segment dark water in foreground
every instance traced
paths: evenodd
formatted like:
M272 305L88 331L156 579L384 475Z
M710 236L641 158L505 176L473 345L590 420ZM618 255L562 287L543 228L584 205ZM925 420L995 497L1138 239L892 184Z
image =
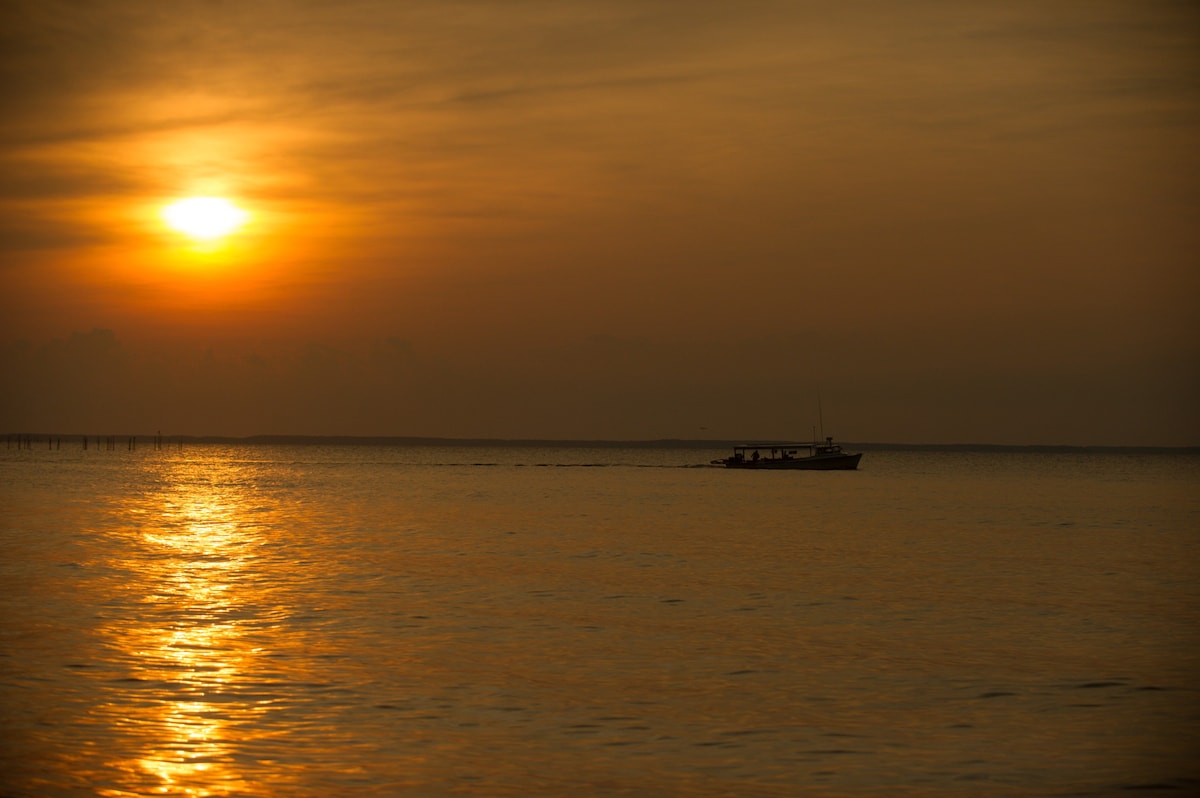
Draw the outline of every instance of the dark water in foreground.
M859 473L765 473L689 467L725 452L677 450L271 446L207 446L177 451L0 451L0 796L528 795L743 796L840 795L1120 795L1200 791L1200 691L1200 457L869 452Z

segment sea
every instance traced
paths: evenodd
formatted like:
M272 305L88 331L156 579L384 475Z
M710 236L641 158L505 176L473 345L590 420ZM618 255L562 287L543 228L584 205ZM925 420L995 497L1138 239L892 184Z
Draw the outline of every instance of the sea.
M163 442L84 446L70 439L0 448L0 796L1117 796L1200 793L1200 455L1191 452L866 450L858 471L834 472L726 470L709 464L727 451L694 446L408 445Z

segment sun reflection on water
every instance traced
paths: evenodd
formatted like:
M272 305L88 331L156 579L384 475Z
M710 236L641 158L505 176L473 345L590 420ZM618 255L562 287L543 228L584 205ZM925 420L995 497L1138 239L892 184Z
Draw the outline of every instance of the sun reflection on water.
M147 464L158 469L155 488L135 496L124 509L136 524L127 528L129 559L124 565L131 580L123 592L136 611L108 628L110 643L122 650L130 672L122 681L134 685L133 697L112 710L124 713L119 722L132 736L137 753L118 767L126 782L99 792L111 796L139 794L210 796L253 793L257 790L239 775L236 752L247 744L270 704L247 687L261 668L264 636L269 626L255 573L256 550L263 545L271 511L254 497L252 476L242 472L245 466L216 460L199 463L182 460Z

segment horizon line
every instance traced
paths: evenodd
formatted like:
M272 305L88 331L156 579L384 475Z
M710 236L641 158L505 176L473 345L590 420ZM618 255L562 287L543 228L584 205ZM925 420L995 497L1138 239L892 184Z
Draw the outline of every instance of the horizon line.
M97 434L30 432L9 432L4 434L6 443L42 441L50 442L77 439L113 440L141 442L213 444L306 445L485 446L593 448L726 448L745 445L758 446L807 444L813 441L774 440L665 438L644 439L538 438L507 438L385 435L291 434L259 434L243 436L146 433ZM1200 454L1200 445L1088 444L1006 444L975 442L952 443L880 442L842 442L843 446L879 451L892 450L990 451L1067 453L1072 452L1148 452Z

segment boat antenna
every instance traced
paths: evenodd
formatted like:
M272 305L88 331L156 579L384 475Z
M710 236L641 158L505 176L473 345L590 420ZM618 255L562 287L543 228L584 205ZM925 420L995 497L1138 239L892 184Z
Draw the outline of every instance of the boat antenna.
M818 408L818 413L821 437L821 439L824 439L823 414L821 396L819 386L817 390Z

